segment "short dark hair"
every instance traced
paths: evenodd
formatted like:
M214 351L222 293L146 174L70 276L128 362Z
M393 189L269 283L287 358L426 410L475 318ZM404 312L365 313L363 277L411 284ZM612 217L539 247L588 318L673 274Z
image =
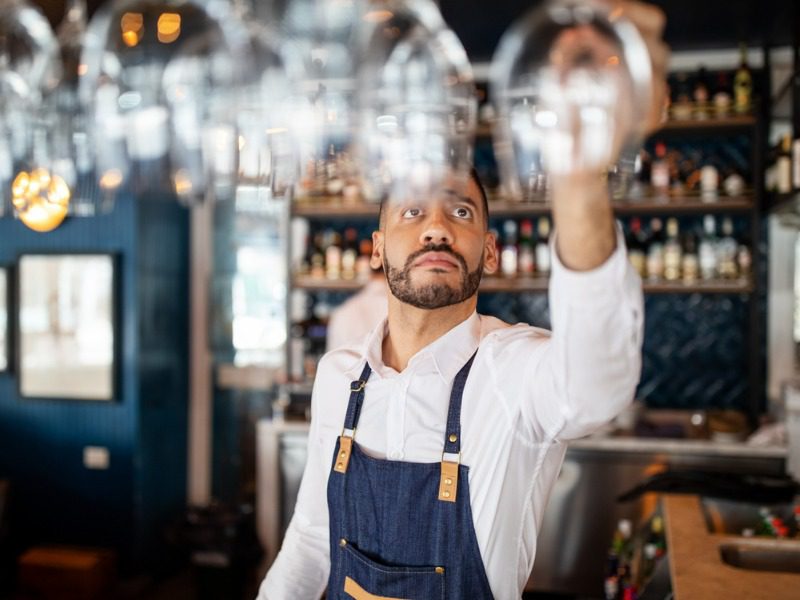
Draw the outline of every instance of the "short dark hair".
M470 178L474 181L480 193L485 219L485 227L488 232L489 226L489 216L488 197L485 189L481 181L478 173L474 166L470 168L469 174ZM379 229L383 229L384 215L384 205L386 201L385 199L380 202L379 217Z

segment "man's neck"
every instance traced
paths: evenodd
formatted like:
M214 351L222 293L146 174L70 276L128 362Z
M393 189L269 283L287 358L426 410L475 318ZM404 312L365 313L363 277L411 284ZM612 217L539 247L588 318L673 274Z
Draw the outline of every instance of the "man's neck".
M388 310L388 332L383 341L382 347L383 363L399 372L403 371L411 358L420 350L439 338L471 316L476 309L477 294L458 304L436 309L421 309L402 302L390 294Z

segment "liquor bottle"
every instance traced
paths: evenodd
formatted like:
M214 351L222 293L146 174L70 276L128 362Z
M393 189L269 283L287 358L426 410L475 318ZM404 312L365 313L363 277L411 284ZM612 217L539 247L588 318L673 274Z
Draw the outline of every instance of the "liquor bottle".
M800 136L793 141L792 146L792 186L795 190L800 189Z
M742 240L738 245L736 261L737 265L738 275L740 277L749 277L752 272L752 252L750 248L750 244L745 240Z
M696 237L693 232L687 232L684 236L681 268L683 281L686 283L693 283L698 279L699 273L699 261Z
M667 153L665 144L662 141L655 144L655 157L651 165L651 185L655 196L668 196L670 187L670 176L669 165L666 158Z
M783 194L789 194L792 190L792 142L790 134L785 134L781 140L778 155L776 161L776 188L778 193Z
M644 278L646 274L646 249L642 237L641 222L638 217L633 217L630 222L630 226L626 241L628 256L629 260L640 277Z
M344 244L341 257L341 275L342 279L351 280L356 277L356 264L358 256L358 247L357 232L355 228L350 227L345 230L344 237Z
M545 275L550 273L551 262L549 242L550 228L550 222L548 217L540 217L537 224L537 232L538 236L535 249L535 254L536 264L538 272Z
M517 225L515 221L509 219L503 223L504 241L501 253L501 272L504 277L514 277L517 275L518 267L517 230Z
M692 108L691 89L687 74L683 72L679 72L675 77L674 90L674 99L671 104L672 118L676 120L687 120L692 118Z
M313 247L311 251L310 266L310 276L313 278L321 279L325 278L325 264L324 241L324 237L322 232L316 232L313 238Z
M731 100L730 87L727 74L724 72L719 72L717 76L716 87L713 98L714 113L717 118L722 118L726 117L730 114L731 106Z
M698 70L695 81L693 92L694 107L693 116L695 119L704 120L709 117L709 91L707 79L707 73L705 68L701 66Z
M731 217L725 217L722 222L722 236L718 243L718 269L720 277L727 279L735 279L738 274L737 262L736 258L738 247L737 243L733 236L733 223Z
M360 281L366 281L370 278L372 271L370 263L372 252L372 240L367 238L361 240L359 243L359 253L356 262L355 271L356 269L356 278Z
M700 182L701 196L704 201L715 201L718 195L719 179L719 174L717 168L712 165L705 165L700 170Z
M734 78L734 109L737 114L744 114L750 112L752 107L752 89L753 85L752 74L747 62L747 46L743 42L740 46L740 54L741 58L739 67L736 71Z
M699 265L701 278L705 280L709 280L714 279L717 275L717 253L716 246L717 242L716 237L716 222L713 215L705 215L703 222L703 234L700 241L698 252Z
M336 280L341 278L342 258L341 237L339 233L331 230L326 231L327 242L325 248L325 275L327 279Z
M651 281L657 281L664 277L664 242L662 226L662 220L656 217L651 219L650 228L650 234L647 245L647 278Z
M677 219L673 217L668 219L666 225L667 239L664 248L664 278L669 281L675 281L681 278L682 250L679 237L679 225Z
M533 276L536 269L536 264L533 237L533 222L529 219L525 219L520 224L520 233L518 263L518 270L521 275L526 276Z

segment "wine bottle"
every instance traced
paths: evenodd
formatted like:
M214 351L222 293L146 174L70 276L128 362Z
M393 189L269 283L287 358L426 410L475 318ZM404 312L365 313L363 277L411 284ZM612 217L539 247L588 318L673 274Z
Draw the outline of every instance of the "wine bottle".
M752 74L747 61L747 46L743 42L740 46L740 64L734 76L734 109L737 114L745 114L750 112L752 108L752 89L753 85Z

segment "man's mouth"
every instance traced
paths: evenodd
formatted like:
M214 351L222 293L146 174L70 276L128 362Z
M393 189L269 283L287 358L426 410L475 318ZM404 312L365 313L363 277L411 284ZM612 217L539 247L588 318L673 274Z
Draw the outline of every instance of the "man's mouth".
M431 252L427 252L414 261L413 266L420 267L425 267L447 269L447 270L460 268L459 262L453 257L447 253L432 251Z

